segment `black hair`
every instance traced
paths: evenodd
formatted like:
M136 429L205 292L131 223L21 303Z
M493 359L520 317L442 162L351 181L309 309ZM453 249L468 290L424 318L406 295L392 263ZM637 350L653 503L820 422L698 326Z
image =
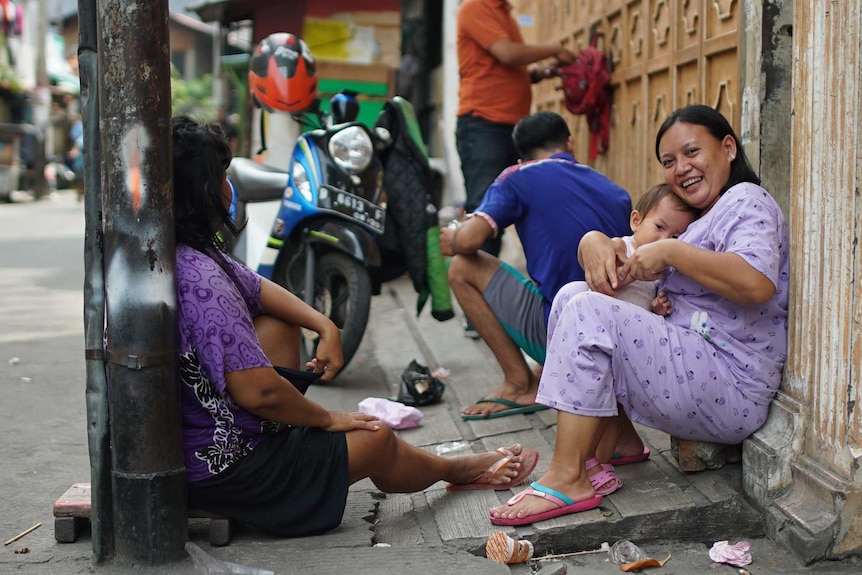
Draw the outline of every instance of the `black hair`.
M537 151L555 149L565 150L567 142L570 136L570 130L564 118L556 113L548 111L541 111L525 117L518 121L513 130L512 137L517 153L522 160L534 159Z
M656 158L660 160L659 145L663 136L671 126L677 123L686 123L704 126L714 138L721 141L728 135L734 139L737 150L735 158L731 162L731 171L727 183L721 188L721 193L739 183L748 182L760 185L761 181L751 166L745 154L743 146L727 120L720 112L707 105L689 105L674 111L664 121L658 131L655 142L655 150Z
M653 186L638 199L635 209L640 213L641 217L646 217L650 211L654 209L664 197L671 196L675 201L675 209L679 211L690 212L698 216L700 215L700 210L690 205L681 199L672 189L668 184L664 183Z
M224 203L222 195L225 174L232 157L228 141L220 126L216 124L196 121L187 116L175 116L171 121L173 168L173 196L176 242L191 247L218 259L227 249L227 242L233 239L239 231Z

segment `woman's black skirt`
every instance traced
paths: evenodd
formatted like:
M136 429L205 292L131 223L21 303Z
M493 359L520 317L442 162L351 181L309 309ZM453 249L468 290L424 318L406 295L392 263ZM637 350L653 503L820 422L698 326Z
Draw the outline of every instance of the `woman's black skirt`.
M299 427L287 429L264 440L241 461L214 477L188 484L189 506L219 514L279 536L294 537L318 534L336 527L341 523L345 507L349 484L347 444L344 433L329 432L314 428Z

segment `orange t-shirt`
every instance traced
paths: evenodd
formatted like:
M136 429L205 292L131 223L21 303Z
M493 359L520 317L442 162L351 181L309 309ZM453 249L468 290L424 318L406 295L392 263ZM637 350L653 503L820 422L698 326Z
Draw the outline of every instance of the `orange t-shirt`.
M457 11L457 49L460 79L458 115L471 114L493 122L512 124L529 114L531 103L531 80L526 66L508 66L498 61L488 50L491 44L499 40L508 38L511 42L524 43L516 21L510 14L512 7L506 0L464 0Z

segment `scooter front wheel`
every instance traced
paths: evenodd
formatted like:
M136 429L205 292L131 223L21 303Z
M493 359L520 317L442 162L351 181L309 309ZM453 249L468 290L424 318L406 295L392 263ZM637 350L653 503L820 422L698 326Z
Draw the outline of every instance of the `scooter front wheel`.
M369 315L371 295L371 285L367 268L360 262L341 252L330 252L321 256L315 264L314 293L314 307L332 320L341 331L341 335L344 364L342 370L346 367L357 351L365 331ZM300 352L301 366L315 356L320 337L315 333L304 329Z

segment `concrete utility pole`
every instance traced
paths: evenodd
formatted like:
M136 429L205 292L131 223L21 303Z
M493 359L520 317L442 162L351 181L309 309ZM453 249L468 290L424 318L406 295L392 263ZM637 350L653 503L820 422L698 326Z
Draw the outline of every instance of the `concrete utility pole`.
M175 276L175 242L172 207L170 118L171 114L168 16L168 0L98 0L98 40L100 159L103 187L106 344L105 354L109 395L114 558L119 563L154 565L183 559L187 530L186 476L182 458L175 332L176 299Z

